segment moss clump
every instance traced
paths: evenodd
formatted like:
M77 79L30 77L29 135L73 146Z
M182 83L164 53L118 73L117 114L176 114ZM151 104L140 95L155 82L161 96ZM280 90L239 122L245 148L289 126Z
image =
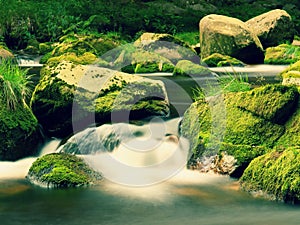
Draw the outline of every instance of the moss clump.
M63 54L59 56L55 57L52 57L48 58L46 62L52 63L55 62L60 62L65 61L72 62L76 64L86 65L96 63L97 59L96 55L90 52L86 52L79 56L78 56L74 53L69 53Z
M278 200L282 200L285 202L299 203L300 197L300 148L294 148L289 148L285 150L275 150L271 152L261 156L253 160L245 171L243 175L240 180L242 188L250 192L263 192L265 196L268 196L274 199Z
M255 115L257 115L269 121L280 124L284 124L288 120L290 116L294 111L298 103L299 93L296 87L291 86L277 85L267 85L263 87L257 88L248 92L242 93L236 96L236 107L237 107L243 110L248 111Z
M241 61L235 58L229 56L225 56L221 54L217 53L215 53L211 55L203 59L202 58L202 62L211 67L231 66L240 66L242 67L246 65Z
M205 67L194 63L188 60L180 60L176 65L174 69L173 74L175 76L200 76L211 75L211 71Z
M297 62L299 59L300 61L300 47L288 44L281 44L281 45L274 47L270 47L266 49L264 63L267 64L289 64Z
M289 76L289 75L286 74L291 73L295 73L300 72L300 60L295 63L291 65L279 74L279 75L281 78Z
M123 72L132 73L145 73L166 72L173 72L174 66L172 62L166 58L163 57L153 52L141 50L142 49L135 49L137 50L129 55L131 56L126 56L129 58L124 58L125 61L121 62L117 62L126 65L126 60L130 59L131 60L130 65L126 66L121 69Z
M300 147L300 100L298 103L297 110L290 118L285 125L285 133L281 136L276 145L279 146L289 147L290 146L296 146Z
M28 173L27 178L29 181L40 186L50 188L66 188L84 186L91 184L101 179L100 174L94 171L81 159L73 155L62 153L52 153L44 156L36 160L32 165Z
M299 95L296 88L280 85L268 85L247 92L227 93L224 97L224 102L226 109L226 114L222 108L222 104L217 105L212 99L206 100L203 99L196 102L185 112L183 119L181 128L182 134L190 140L192 155L190 163L193 163L204 154L217 154L221 151L225 151L229 154L234 156L238 160L238 164L242 166L246 165L254 158L275 146L280 137L284 134L285 130L284 122L288 120L297 104L296 100Z

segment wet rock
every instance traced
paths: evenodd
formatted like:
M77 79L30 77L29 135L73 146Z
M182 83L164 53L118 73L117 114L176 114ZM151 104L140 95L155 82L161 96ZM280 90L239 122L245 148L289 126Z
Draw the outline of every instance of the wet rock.
M35 185L45 188L66 188L79 187L91 185L96 183L102 179L101 175L97 172L90 168L83 160L74 155L67 154L61 153L52 153L39 158L32 164L26 177L29 182Z

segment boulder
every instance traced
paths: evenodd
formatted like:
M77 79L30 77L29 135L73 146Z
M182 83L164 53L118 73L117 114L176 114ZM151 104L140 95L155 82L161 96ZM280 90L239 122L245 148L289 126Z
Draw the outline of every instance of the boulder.
M280 64L278 65L286 64L288 65L296 62L300 60L300 47L298 46L287 44L280 44L280 45L273 47L268 47L266 50L264 62L266 64Z
M174 76L212 76L212 72L207 68L201 65L197 64L194 63L188 60L182 60L178 62L175 67L173 73Z
M221 15L216 15L212 14L202 18L199 23L200 35L201 57L203 59L215 53L219 53L223 55L227 55L238 59L245 63L250 64L256 64L263 63L264 57L264 53L263 48L257 36L253 32L245 23L238 19Z
M199 62L199 58L195 50L193 50L191 46L179 39L169 34L149 33L144 33L134 42L134 46L138 48L142 49L146 51L150 51L160 55L161 56L168 59L174 64L175 64L180 60L187 59L185 60L190 60L195 62Z
M257 35L261 42L264 48L270 47L272 46L276 46L283 43L288 42L292 43L295 34L294 25L291 17L285 10L275 9L260 15L251 19L246 22L246 25L253 30L253 32Z
M242 67L246 65L241 61L232 57L223 55L218 53L213 53L213 54L203 59L202 58L202 63L203 63L210 67L214 67L229 66L238 66Z
M253 160L245 171L243 175L240 180L241 187L245 190L256 195L265 197L269 199L287 202L292 203L299 203L300 199L300 174L299 170L300 166L300 147L294 147L292 148L282 149L278 149L266 154L259 157Z
M65 188L80 187L89 185L93 184L97 182L102 178L100 174L88 166L84 161L84 160L73 155L61 153L53 153L51 154L45 155L35 161L30 168L28 173L26 177L29 182L35 185L45 188Z
M41 72L41 79L34 91L31 101L31 106L34 113L45 130L52 136L63 137L70 135L75 128L75 131L81 130L94 123L118 122L146 118L153 116L167 116L169 113L169 104L164 84L160 81L153 80L146 78L96 66L78 65L71 62L64 61L60 62L55 62L46 64Z
M128 73L145 73L166 72L173 72L174 68L174 64L168 59L156 53L149 51L145 51L141 49L135 49L137 50L129 54L125 51L121 52L120 56L118 58L114 63L114 67L120 65L121 67L121 71ZM127 61L128 59L128 63L126 63Z
M300 60L295 63L291 65L283 71L280 73L280 77L281 77L283 81L281 82L285 85L291 85L293 84L299 86L300 81Z
M287 121L291 118L298 104L299 93L296 87L279 85L268 85L263 87L258 88L245 92L229 93L225 94L223 102L218 102L213 98L199 100L191 105L191 107L184 114L181 127L181 131L182 135L190 140L191 146L191 155L189 163L192 167L202 156L211 155L219 155L223 152L236 158L235 171L230 172L232 176L239 177L250 162L254 158L265 153L274 147L281 136L285 133Z

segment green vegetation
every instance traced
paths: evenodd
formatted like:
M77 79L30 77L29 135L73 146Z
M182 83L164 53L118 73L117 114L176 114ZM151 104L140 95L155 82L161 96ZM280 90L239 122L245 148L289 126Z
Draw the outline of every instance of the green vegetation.
M221 54L217 53L215 53L211 55L203 59L202 58L202 63L204 63L208 66L213 67L230 66L245 66L245 64L239 60L229 56L225 56Z
M273 85L268 85L245 92L229 93L225 94L224 100L226 111L222 110L222 104L219 102L215 102L214 98L205 100L201 99L191 105L184 115L182 123L182 134L190 139L191 145L192 156L189 163L193 164L201 155L206 154L218 153L220 151L226 151L238 159L238 164L244 166L248 164L252 159L274 147L278 141L285 133L286 128L283 124L290 118L297 106L299 94L296 88L291 86ZM294 121L289 123L295 123L295 118Z
M265 57L264 62L266 64L289 64L294 63L300 60L300 47L288 44L281 44L281 45L274 47L270 47L266 49Z
M188 60L180 60L176 65L174 69L173 74L175 76L207 76L211 75L211 71L207 68L198 64L196 64Z
M289 148L285 150L281 149L277 149L271 152L261 156L253 160L245 171L243 175L240 180L242 188L248 191L253 192L258 192L262 190L264 195L269 196L269 198L279 200L286 202L299 203L300 199L300 170L299 172L300 164L300 147L295 147L293 148Z
M28 173L27 178L33 183L42 186L50 188L64 188L84 186L91 184L101 179L100 174L94 171L81 159L73 155L62 153L52 153L44 156L36 160L32 165Z
M26 105L26 101L30 95L31 94L31 90L29 85L30 83L30 76L27 75L27 71L25 70L21 70L17 65L13 64L12 60L8 59L9 60L3 60L1 61L0 70L0 80L1 94L1 98L5 100L7 108L11 110L15 110L17 108L18 104L22 104Z

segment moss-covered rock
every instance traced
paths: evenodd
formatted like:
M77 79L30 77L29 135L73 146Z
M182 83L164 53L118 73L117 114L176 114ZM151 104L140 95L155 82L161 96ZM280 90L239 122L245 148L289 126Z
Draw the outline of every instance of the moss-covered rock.
M39 132L39 126L37 120L28 107L23 107L23 104L20 104L15 110L11 110L7 109L6 105L1 99L0 116L0 160L8 160L13 161L25 157L36 154L37 152L38 143L41 141L41 136Z
M294 25L291 17L285 10L275 9L255 17L247 21L246 23L253 31L257 35L261 42L264 48L270 47L272 46L276 46L282 43L288 42L292 42L295 34Z
M285 150L275 150L271 152L261 156L253 160L245 171L243 175L240 180L241 186L244 190L257 194L262 195L269 198L286 202L299 203L300 199L300 147L289 148Z
M199 64L196 64L188 60L182 60L178 62L175 67L173 73L174 76L200 76L211 75L211 71L207 68Z
M281 45L273 47L270 47L266 49L265 57L264 62L266 64L281 64L279 65L285 64L289 64L294 63L300 60L300 47L298 46L291 45L287 44L281 44Z
M235 58L240 60L245 63L250 64L256 64L263 63L264 57L264 53L263 48L258 38L253 32L245 23L238 19L220 15L216 15L212 14L202 18L199 23L200 35L201 59L203 59L215 53L219 53L223 55L227 55Z
M85 64L88 62L94 63L93 59L97 57L95 56L100 56L109 51L117 47L121 42L115 41L108 37L99 35L84 35L70 34L60 38L60 42L55 45L51 53L47 54L47 58L44 58L43 61L45 64L49 58L62 56L62 57L71 57L71 59L68 59L81 64L81 57L85 58L82 63ZM90 56L87 62L86 58L87 54Z
M146 51L150 51L160 55L161 56L168 59L169 60L174 64L175 64L180 60L184 59L189 60L196 62L198 61L199 63L199 58L196 53L188 44L181 40L169 34L149 33L144 33L134 42L134 46L138 48L142 49Z
M147 51L145 51L141 49L136 49L136 51L129 55L125 56L121 61L120 57L114 64L118 63L121 65L126 65L120 69L124 72L129 73L145 73L166 72L173 72L174 66L172 62L168 59L159 55L153 52ZM130 61L129 65L125 64L128 59Z
M300 146L300 100L299 100L296 112L292 115L285 125L285 132L280 138L277 142L276 145L280 147L281 146L287 147L294 146Z
M203 59L202 58L202 62L206 64L208 66L213 67L230 66L240 66L242 67L246 65L241 61L232 57L223 55L218 53L215 53L211 55Z
M42 71L42 78L36 87L32 97L31 104L33 111L46 131L55 136L65 137L72 133L73 124L82 124L82 127L76 129L82 129L94 122L102 124L114 120L125 121L131 119L146 118L152 116L166 116L169 112L168 100L165 88L162 82L149 79L104 68L93 66L78 65L64 61L60 63L50 63L45 66Z
M95 183L101 179L101 175L97 172L92 169L81 159L74 155L67 154L61 153L52 153L37 159L32 165L26 177L31 183L45 188L65 188L78 187L90 185Z
M279 74L279 77L283 80L283 84L289 84L287 85L294 84L299 86L299 80L300 64L300 60L295 63L291 65Z
M190 140L192 155L189 163L194 164L202 155L213 154L220 154L220 152L225 152L233 156L237 161L238 175L240 175L252 159L264 153L275 146L280 137L284 134L285 130L284 124L290 117L297 106L299 93L295 87L284 86L280 85L267 85L247 92L229 93L224 96L224 103L227 111L222 110L222 104L214 101L214 99L206 100L200 100L192 104L190 108L185 112L182 123L181 130L182 134Z

